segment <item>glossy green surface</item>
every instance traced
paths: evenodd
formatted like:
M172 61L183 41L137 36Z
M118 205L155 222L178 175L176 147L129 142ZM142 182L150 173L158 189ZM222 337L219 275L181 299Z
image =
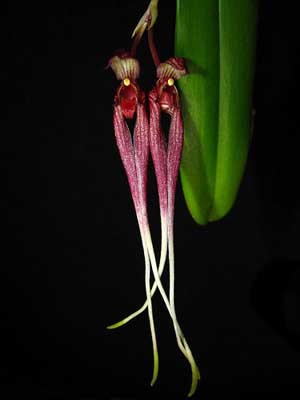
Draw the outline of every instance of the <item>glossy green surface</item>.
M181 167L181 179L186 202L191 214L197 223L202 224L219 219L226 215L234 203L244 170L248 152L251 124L251 98L253 78L256 36L257 0L177 0L175 47L175 55L186 58L189 74L178 82L180 88L185 131L185 137Z

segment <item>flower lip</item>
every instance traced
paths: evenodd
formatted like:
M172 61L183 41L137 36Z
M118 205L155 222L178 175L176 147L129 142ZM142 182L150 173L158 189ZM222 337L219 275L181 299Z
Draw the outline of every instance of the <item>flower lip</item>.
M174 57L170 58L164 62L159 64L157 68L157 77L160 78L172 78L177 80L188 73L187 69L185 65L184 59L180 57Z
M115 98L115 104L120 104L121 108L123 114L126 119L132 119L136 111L137 103L139 102L143 103L144 101L142 94L138 87L136 83L131 81L127 78L125 78L118 88Z
M172 115L174 108L179 107L179 98L177 89L174 83L174 79L178 80L180 78L188 73L185 64L184 59L179 57L172 57L166 61L159 64L157 68L157 72L158 80L156 85L158 97L158 101L160 105L162 111L166 112L171 115Z
M127 78L131 80L136 80L139 76L140 72L140 68L138 60L129 53L124 50L118 50L113 57L111 57L108 63L108 66L111 67L115 74L117 79L122 80Z
M157 82L156 86L157 96L157 102L159 103L161 110L171 115L172 115L174 108L180 107L179 106L179 97L177 89L175 85L174 86L174 82L173 78L160 78Z

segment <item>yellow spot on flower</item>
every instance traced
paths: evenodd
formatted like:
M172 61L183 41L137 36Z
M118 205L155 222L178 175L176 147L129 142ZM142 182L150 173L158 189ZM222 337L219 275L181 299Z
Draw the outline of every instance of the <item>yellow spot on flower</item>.
M169 86L173 86L174 84L174 79L173 78L169 78L167 82Z
M123 81L123 82L125 86L129 86L131 83L129 78L125 78Z

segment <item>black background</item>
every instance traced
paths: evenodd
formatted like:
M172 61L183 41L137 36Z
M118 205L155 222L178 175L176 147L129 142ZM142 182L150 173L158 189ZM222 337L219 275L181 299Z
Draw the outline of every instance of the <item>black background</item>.
M4 117L0 136L1 146L2 195L1 286L0 396L4 399L20 394L40 399L49 398L100 399L185 398L190 382L189 368L176 346L170 321L159 296L154 297L154 303L160 354L160 376L154 387L150 388L152 361L150 334L146 314L117 331L106 331L105 326L132 312L144 299L144 266L139 234L127 183L115 143L112 125L112 102L117 83L112 72L104 68L115 49L129 46L131 32L143 10L142 1L101 1L94 9L84 4L67 6L42 3L33 6L12 4L1 16L2 38L6 44L2 49L1 73ZM176 296L178 315L201 370L202 378L195 398L212 399L221 392L234 398L249 398L253 395L271 396L281 390L295 390L299 395L300 305L300 257L299 234L300 230L298 121L299 111L297 95L299 41L297 11L287 2L262 1L260 5L254 103L256 113L254 134L245 175L234 208L222 221L199 228L190 217L185 205L180 185L177 194L175 222ZM172 56L175 10L175 1L161 1L159 18L155 32L161 59ZM150 171L149 184L149 210L155 243L159 248L159 223L154 178ZM140 84L148 91L154 81L155 71L144 40L138 54L144 68Z

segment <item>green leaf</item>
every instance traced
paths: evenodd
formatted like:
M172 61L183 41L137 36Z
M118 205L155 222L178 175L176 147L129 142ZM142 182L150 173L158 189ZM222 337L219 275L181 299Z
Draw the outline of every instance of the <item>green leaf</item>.
M175 55L185 57L190 74L179 81L185 130L185 137L181 167L181 178L185 199L191 214L197 223L202 224L219 219L226 215L234 203L244 170L250 141L251 119L251 99L254 65L256 34L257 0L177 0L175 47Z

